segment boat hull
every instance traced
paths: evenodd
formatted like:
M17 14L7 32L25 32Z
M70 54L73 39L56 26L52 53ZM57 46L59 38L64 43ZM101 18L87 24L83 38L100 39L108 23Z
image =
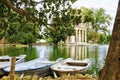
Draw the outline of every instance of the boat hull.
M41 77L43 77L47 76L52 75L51 71L50 66L45 66L47 67L35 69L33 70L29 70L19 71L15 71L15 74L20 76L21 75L37 75ZM5 71L6 74L9 74L9 72Z
M84 60L74 60L70 58L69 58L67 59L66 59L62 61L51 66L51 68L54 74L58 75L56 76L69 75L79 74L83 74L87 73L88 70L90 66L90 63L88 59Z
M11 65L11 57L9 56L0 56L0 77L4 76L10 74L8 73L7 73L2 69L5 68ZM19 55L21 56L16 56L16 64L24 62L25 60L26 55Z
M7 56L1 56L0 59L0 69L2 69L11 65L11 58L13 57ZM16 64L24 62L25 60L26 55L19 55L21 56L17 56L16 59Z
M89 69L83 69L85 70L81 69L83 70L79 70L69 71L61 71L53 70L53 73L54 71L57 76L68 75L83 74L86 74L88 70Z
M51 68L50 70L51 64L52 66L55 62L56 61L51 61L45 60L45 61L38 58L38 59L31 60L23 63L17 64L15 66L15 74L20 75L37 75L43 77L50 75L51 75ZM11 72L10 71L10 67L6 67L8 68L4 68L4 71L7 73Z

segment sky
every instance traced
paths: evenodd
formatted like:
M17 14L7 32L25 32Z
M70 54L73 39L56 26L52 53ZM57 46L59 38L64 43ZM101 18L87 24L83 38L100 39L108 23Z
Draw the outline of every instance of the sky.
M112 31L114 23L114 20L115 18L118 5L118 1L120 0L77 0L73 5L72 7L74 8L78 8L83 7L92 8L96 9L101 8L105 9L106 13L109 14L110 14L110 16L114 19L110 22L112 23L110 27L108 28Z

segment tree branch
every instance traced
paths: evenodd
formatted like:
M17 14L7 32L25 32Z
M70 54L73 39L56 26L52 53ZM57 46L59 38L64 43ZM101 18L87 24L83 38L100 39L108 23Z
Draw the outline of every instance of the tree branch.
M24 15L26 15L30 13L26 11L25 10L19 9L13 6L15 5L11 4L12 3L8 0L2 0L3 3L10 8L17 13Z
M25 16L29 19L29 16L27 15L32 15L34 20L33 19L34 22L39 19L33 15L35 14L28 11L21 9L17 8L8 0L2 0L3 3L8 7L17 13L18 13ZM31 20L31 19L30 18L30 20Z
M15 7L14 6L9 0L2 0L3 3L8 7L17 13L21 14L27 17L29 14L32 14L34 19L37 20L38 20L38 18L34 16L34 14L22 9L19 9ZM49 29L50 31L50 28L46 26L48 30Z

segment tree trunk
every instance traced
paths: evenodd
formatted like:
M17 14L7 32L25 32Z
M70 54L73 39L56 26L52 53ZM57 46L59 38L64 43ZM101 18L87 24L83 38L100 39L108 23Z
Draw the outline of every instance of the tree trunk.
M110 46L109 47L107 57L106 55L105 65L101 71L100 72L99 79L97 80L120 80L120 0L118 4L117 14L115 20L114 27L113 28L112 37L110 42Z

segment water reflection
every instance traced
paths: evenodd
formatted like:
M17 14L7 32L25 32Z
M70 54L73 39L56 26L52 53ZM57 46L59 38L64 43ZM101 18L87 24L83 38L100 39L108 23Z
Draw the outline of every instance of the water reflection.
M70 55L68 56L76 60L80 60L88 58L87 53L87 46L67 46L67 53Z
M62 46L51 46L50 49L49 59L51 60L55 60L59 58L65 58L69 57L68 52L67 54L67 49L66 48L68 47Z
M42 46L25 47L21 48L13 47L3 47L5 48L0 47L0 56L3 55L17 56L21 54L25 54L27 55L26 60L27 61L40 57L41 58L46 58L50 60L55 60L59 58L66 58L70 57L74 59L79 60L87 58L89 58L91 62L91 67L88 73L89 73L95 76L98 75L99 70L104 66L104 59L105 59L108 48L108 45L104 45L92 46L74 46L76 45L70 46L53 46L49 45L51 46L42 45Z
M51 47L53 46L48 46L43 45L39 46L34 46L37 50L38 57L41 58L45 58L49 59L49 55L51 51Z
M91 62L91 67L88 73L95 76L98 75L100 68L101 70L104 65L104 60L107 52L108 46L109 45L100 45L98 46L52 46L50 47L50 51L47 52L51 52L47 55L49 55L49 60L56 60L56 59L61 57L64 58L68 58L68 57L78 60L89 58Z
M23 47L17 48L19 47L15 47L11 46L13 47L0 47L0 56L5 55L14 56L18 56L22 54L28 55L27 56L25 59L27 61L34 59L38 57L38 55L36 51L37 51L35 47Z
M98 75L99 71L101 70L104 65L104 60L107 54L108 46L109 45L101 45L97 46L88 46L88 56L91 62L91 67L89 71L89 73L95 76Z

